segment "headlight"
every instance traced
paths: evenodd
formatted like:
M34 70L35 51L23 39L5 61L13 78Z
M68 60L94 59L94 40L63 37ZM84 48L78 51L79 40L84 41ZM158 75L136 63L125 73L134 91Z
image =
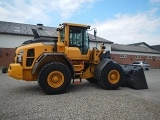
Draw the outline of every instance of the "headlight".
M22 62L22 55L17 55L17 62L20 63Z

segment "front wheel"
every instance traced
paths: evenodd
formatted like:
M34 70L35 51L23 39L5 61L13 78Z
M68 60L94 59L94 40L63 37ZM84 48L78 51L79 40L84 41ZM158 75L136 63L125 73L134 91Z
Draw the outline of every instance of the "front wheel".
M123 70L119 64L114 63L110 63L106 65L103 69L101 73L101 76L99 81L98 82L104 89L113 90L118 89L121 85L123 82Z
M71 82L71 75L70 71L67 66L61 63L57 62L51 62L53 63L49 63L44 66L41 70L39 75L38 80L39 85L43 91L47 94L57 94L66 92L66 91L69 86Z

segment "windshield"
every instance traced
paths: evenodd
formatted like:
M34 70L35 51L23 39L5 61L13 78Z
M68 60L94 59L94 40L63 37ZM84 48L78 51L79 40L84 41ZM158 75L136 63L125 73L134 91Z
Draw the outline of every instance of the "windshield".
M134 62L131 64L140 64L140 62Z
M148 64L148 63L143 61L142 63L144 64Z

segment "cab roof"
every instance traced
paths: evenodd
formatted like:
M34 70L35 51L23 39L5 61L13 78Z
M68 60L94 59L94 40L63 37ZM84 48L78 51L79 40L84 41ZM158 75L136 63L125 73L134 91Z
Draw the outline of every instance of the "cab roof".
M70 23L64 23L62 25L66 26L64 25L73 26L82 27L89 28L91 26L82 24Z

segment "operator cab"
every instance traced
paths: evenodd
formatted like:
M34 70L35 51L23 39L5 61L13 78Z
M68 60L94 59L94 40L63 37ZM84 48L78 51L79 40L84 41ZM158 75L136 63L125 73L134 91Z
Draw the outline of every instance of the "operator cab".
M70 23L63 23L60 28L56 29L58 30L60 34L59 39L60 37L59 42L63 42L65 46L71 47L75 47L79 48L79 51L80 49L82 55L86 55L88 53L89 45L89 38L87 30L88 28L89 30L90 26L83 25Z

